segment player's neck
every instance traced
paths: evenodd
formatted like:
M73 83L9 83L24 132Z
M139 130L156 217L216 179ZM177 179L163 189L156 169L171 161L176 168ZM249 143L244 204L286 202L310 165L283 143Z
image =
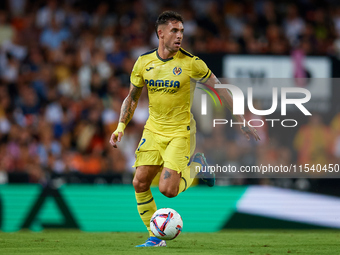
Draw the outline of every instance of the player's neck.
M157 51L160 58L161 57L163 59L168 59L176 55L177 52L171 52L163 45L161 44L160 43Z

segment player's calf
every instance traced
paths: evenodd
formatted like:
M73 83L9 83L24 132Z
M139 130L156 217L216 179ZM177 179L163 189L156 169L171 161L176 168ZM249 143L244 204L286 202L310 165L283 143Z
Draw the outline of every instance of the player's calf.
M135 189L136 193L140 193L149 190L151 184L153 179L154 179L159 170L160 166L141 166L137 167L135 175L133 181L133 185Z

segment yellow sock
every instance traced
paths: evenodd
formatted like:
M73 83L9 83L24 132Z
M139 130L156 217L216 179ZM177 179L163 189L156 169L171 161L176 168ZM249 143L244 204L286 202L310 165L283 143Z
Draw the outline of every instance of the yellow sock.
M196 167L196 166L200 168L201 168L201 165L199 163L195 162L191 162L190 166L186 166L188 167L182 173L181 181L180 181L178 194L185 191L185 190L189 188L194 180L196 175L198 172L195 171Z
M154 236L150 229L150 221L152 216L157 209L156 204L154 200L150 189L147 191L139 193L135 193L136 198L137 202L137 209L142 220L145 226L146 226L150 236Z

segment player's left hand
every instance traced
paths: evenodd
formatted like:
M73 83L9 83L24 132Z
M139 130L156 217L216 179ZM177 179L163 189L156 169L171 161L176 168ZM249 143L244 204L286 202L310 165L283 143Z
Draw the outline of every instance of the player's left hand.
M261 140L258 134L257 135L257 131L254 127L246 126L245 127L241 126L241 130L244 135L246 136L248 141L250 140L250 136L252 136L255 140L256 141Z

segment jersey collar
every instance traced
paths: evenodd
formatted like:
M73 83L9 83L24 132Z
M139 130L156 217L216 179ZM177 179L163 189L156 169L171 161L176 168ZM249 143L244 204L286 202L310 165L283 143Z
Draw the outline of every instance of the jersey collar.
M159 56L158 52L158 48L157 47L156 54L157 58L163 62L166 62L171 60L175 58L173 57L176 57L179 51L172 57L170 58L164 59Z

